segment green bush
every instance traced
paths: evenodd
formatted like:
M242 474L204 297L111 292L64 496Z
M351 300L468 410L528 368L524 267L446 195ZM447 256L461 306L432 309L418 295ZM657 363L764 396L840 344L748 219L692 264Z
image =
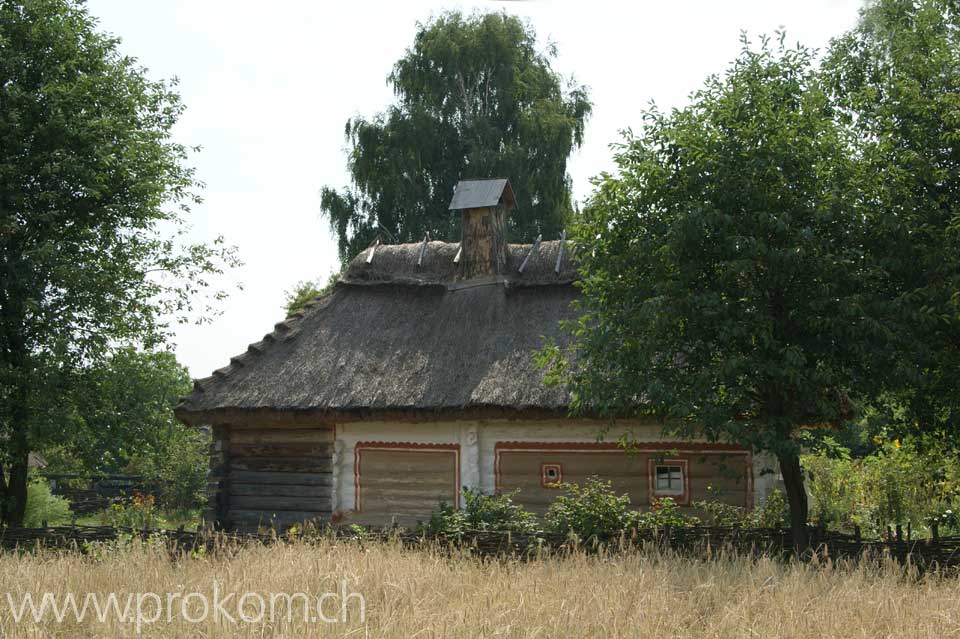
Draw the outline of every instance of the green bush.
M751 510L747 520L746 527L757 528L782 528L786 527L789 521L789 507L785 494L777 488L769 494L763 504L758 508Z
M513 501L519 490L510 493L495 495L486 495L468 488L464 488L463 493L465 501L464 513L466 523L469 529L485 531L489 530L504 531L531 534L539 531L539 524L535 515Z
M879 447L875 453L859 459L852 459L848 456L830 457L822 453L804 456L803 465L809 476L809 485L813 499L812 518L818 523L830 528L850 531L856 524L867 536L882 536L888 527L911 525L916 531L928 526L949 511L954 511L960 488L960 465L955 457L940 450L921 450L910 441L884 440L878 437L876 441ZM954 529L949 516L943 518L942 534Z
M431 536L442 535L455 537L463 534L466 529L465 518L462 512L454 505L441 500L438 506L432 513L429 521L419 527L420 531Z
M105 513L105 523L114 526L120 526L138 529L167 528L168 524L158 511L155 499L153 495L136 492L132 497L118 500Z
M527 511L513 501L516 492L498 495L487 495L469 488L463 488L464 507L460 509L443 501L431 515L431 520L422 528L426 533L432 535L458 536L468 531L498 531L534 534L539 531L539 524L535 515Z
M773 490L762 505L753 509L733 505L716 500L695 501L692 505L706 516L708 523L715 526L750 528L784 528L788 519L788 507L785 495L779 490Z
M42 527L44 520L50 526L68 523L73 518L69 503L65 498L53 495L48 481L43 478L33 478L27 486L27 500L24 521L24 527Z
M732 505L718 500L703 500L693 502L692 506L701 512L706 518L707 523L714 526L727 527L734 527L736 526L745 527L750 513L747 509L741 506Z
M168 429L161 445L155 450L151 448L144 453L136 455L125 470L135 474L139 474L157 484L157 496L164 509L172 511L186 511L199 508L204 504L209 459L208 454L210 439L200 431L178 424Z
M635 517L630 508L630 499L628 495L616 495L609 481L603 481L596 477L592 477L582 486L570 482L560 485L568 493L559 495L549 507L546 518L548 526L552 531L564 534L575 534L584 540L594 539L605 540L620 534L630 526Z
M924 518L924 523L929 527L935 526L941 531L956 531L960 526L960 513L950 508L944 506L935 510Z
M674 528L694 526L701 523L700 519L695 516L684 514L674 500L670 497L664 497L659 499L655 499L651 505L650 511L643 513L637 512L634 516L634 525L640 528L658 528L669 526Z

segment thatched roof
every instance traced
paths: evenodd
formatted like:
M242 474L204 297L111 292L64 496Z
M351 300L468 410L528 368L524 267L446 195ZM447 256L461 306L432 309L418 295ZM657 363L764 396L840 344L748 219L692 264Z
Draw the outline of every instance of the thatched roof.
M377 246L369 264L369 248L354 259L333 291L314 301L307 310L278 324L273 331L211 377L196 381L194 390L176 410L181 419L194 423L210 421L223 412L254 411L366 412L383 410L444 411L475 408L563 410L569 399L563 389L543 385L543 371L536 367L532 354L549 337L564 344L558 322L575 316L569 304L578 294L572 283L576 277L567 243L561 256L560 242L541 242L531 255L531 245L510 245L507 276L462 282L456 280L458 244L438 243ZM530 253L522 273L518 270Z

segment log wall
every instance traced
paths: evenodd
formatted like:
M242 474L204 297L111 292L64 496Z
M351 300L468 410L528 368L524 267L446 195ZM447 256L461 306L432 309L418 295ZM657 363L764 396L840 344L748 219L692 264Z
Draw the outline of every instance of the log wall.
M228 427L220 439L223 472L219 478L218 522L226 529L252 530L265 526L284 527L310 520L329 521L332 508L332 459L334 448L334 429L327 425L286 427L268 425L235 425Z

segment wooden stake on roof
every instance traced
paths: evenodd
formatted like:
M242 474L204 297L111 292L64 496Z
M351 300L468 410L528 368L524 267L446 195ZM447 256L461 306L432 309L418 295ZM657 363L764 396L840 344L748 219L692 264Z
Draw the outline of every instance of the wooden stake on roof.
M425 234L420 247L419 255L417 263L418 268L423 266L422 265L423 260L430 237L428 230Z
M526 267L530 259L534 252L538 249L540 244L542 240L542 233L535 240L530 249L528 253L519 267L518 272L522 273Z
M380 241L379 236L370 247L366 260L366 264L371 264L377 247L380 245Z
M559 248L555 268L555 273L558 274L560 273L562 259L564 253L566 237L566 232L564 228L561 235Z

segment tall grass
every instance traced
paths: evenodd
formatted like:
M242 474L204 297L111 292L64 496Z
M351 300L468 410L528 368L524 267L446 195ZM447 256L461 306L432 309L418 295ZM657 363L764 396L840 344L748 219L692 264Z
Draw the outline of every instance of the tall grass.
M233 624L224 621L193 624L178 617L142 627L144 637L562 637L774 637L816 639L835 637L939 637L960 635L960 580L938 576L916 577L895 566L782 563L776 560L723 557L703 561L651 552L601 556L575 555L522 562L509 560L481 561L438 551L410 551L388 543L362 544L327 540L312 544L289 543L219 551L207 556L172 558L162 549L148 544L89 554L50 551L0 555L0 637L132 637L135 627L116 621L14 622L5 595L87 593L202 592L212 596L214 580L221 592L296 592L317 593L338 591L342 579L366 600L365 621L360 622L358 605L349 609L348 623L329 624L275 619L275 623Z

